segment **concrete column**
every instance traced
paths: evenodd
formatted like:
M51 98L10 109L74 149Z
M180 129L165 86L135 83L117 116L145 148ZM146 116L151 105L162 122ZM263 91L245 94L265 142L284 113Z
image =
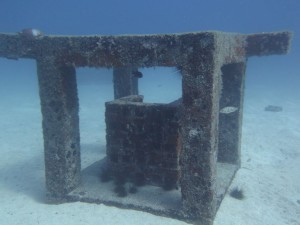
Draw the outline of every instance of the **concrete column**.
M133 75L132 72L137 69L136 68L130 67L119 67L113 69L113 73L114 93L114 98L116 99L130 95L138 95L138 78Z
M213 51L209 45L207 51L195 49L188 57L187 61L182 68L183 108L181 123L182 152L180 157L181 173L181 191L182 195L183 209L187 216L194 219L197 223L203 225L212 224L216 211L217 206L216 195L216 174L218 130L218 114L220 90L220 80L219 67L215 65Z
M50 201L61 200L69 192L78 186L80 179L81 166L80 163L80 144L78 106L78 102L76 78L76 72L74 66L69 66L57 64L54 57L49 56L37 60L37 69L39 85L39 89L41 104L41 108L43 119L44 150L45 156L45 164L46 182L47 194Z
M241 143L242 123L243 108L244 90L245 74L246 62L242 62L238 63L234 63L225 65L222 68L222 95L220 101L219 128L219 138L218 157L218 161L226 163L236 164L236 165L240 166Z

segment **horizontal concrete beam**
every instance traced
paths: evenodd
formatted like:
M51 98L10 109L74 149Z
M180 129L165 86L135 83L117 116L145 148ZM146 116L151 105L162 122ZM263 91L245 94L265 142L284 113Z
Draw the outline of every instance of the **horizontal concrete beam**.
M274 55L285 54L289 51L291 43L292 36L292 32L279 32L277 33L267 33L257 34L247 35L246 38L247 44L246 49L246 53L248 57L251 56L257 56Z
M220 48L224 56L228 59L233 59L236 61L238 57L245 57L287 53L290 46L291 36L291 32L268 33L245 35L241 34L218 32L202 32L175 34L153 35L134 35L112 36L63 36L41 35L35 36L21 33L11 34L0 33L0 57L4 57L12 59L25 58L39 59L48 56L56 58L57 63L67 64L71 64L77 67L83 66L96 67L118 67L131 65L141 67L164 66L177 66L181 65L185 56L190 55L193 49L206 51ZM218 45L217 39L222 40Z

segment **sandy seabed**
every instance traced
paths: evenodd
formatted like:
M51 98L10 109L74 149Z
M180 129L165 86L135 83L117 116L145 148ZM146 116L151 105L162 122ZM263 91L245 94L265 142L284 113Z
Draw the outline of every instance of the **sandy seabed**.
M228 195L224 198L215 220L215 225L300 225L300 217L300 100L299 93L295 95L292 92L252 85L246 92L244 111L242 146L242 166L232 183L231 188L238 186L244 190L245 199L239 200L232 198ZM186 223L173 219L162 217L139 211L120 209L103 205L80 203L69 203L57 205L51 205L45 204L45 185L42 130L41 125L41 117L38 92L36 83L26 86L9 82L1 85L0 97L0 224L11 225L33 225L37 224L44 225L69 224L76 225L94 225L98 224L113 225L139 224L148 225L181 225ZM107 84L98 85L90 84L79 85L82 167L84 168L105 155L105 142L104 101L112 98L112 86ZM271 104L282 106L284 111L276 113L264 111L264 107ZM165 91L164 87L157 85L161 92L151 92L146 89L144 94L159 98L168 95L160 93Z

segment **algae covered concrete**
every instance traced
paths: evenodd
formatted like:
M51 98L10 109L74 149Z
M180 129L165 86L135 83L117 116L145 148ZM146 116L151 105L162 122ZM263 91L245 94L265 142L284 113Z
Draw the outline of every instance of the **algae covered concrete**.
M157 35L93 36L50 36L46 35L30 36L20 34L0 34L0 57L5 57L10 59L27 58L35 59L37 63L43 123L47 191L50 201L64 201L70 199L68 194L82 185L80 162L80 149L78 103L76 79L76 68L85 66L89 67L126 68L133 69L160 66L177 67L182 75L182 111L179 131L182 148L179 158L180 164L180 181L181 209L175 213L179 219L191 221L197 224L212 224L214 217L222 199L218 194L218 174L217 169L218 161L233 166L233 170L226 176L227 180L231 180L240 165L240 145L243 108L245 69L248 57L276 54L286 54L290 46L291 33L287 32L255 34L248 35L213 31L178 34ZM122 93L126 95L137 94L137 85L130 76L126 77L130 90L125 94L122 85L115 85L115 93ZM235 107L237 111L222 115L219 110L227 107ZM152 212L156 210L141 206L140 209ZM165 216L175 216L166 211ZM125 207L137 208L130 204ZM222 188L226 191L228 185ZM124 73L129 72L124 68Z

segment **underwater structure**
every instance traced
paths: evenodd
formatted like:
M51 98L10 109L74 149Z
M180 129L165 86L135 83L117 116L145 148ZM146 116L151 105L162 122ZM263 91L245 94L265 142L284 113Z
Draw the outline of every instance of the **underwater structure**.
M236 172L240 166L241 127L243 112L245 70L248 57L288 53L292 34L288 32L249 34L228 33L212 31L176 34L106 36L59 36L45 35L34 29L26 29L19 33L13 34L0 33L0 57L11 59L28 58L36 60L43 124L46 183L48 202L59 203L73 201L79 201L104 204L146 211L158 215L167 216L196 224L211 225L221 202ZM107 157L81 171L79 119L79 102L77 94L76 71L77 67L98 67L113 68L115 99L106 103ZM182 98L168 104L143 103L143 97L138 94L138 79L141 75L137 68L158 66L177 67L182 76ZM129 194L125 197L127 189L136 194ZM116 194L111 191L115 188Z

